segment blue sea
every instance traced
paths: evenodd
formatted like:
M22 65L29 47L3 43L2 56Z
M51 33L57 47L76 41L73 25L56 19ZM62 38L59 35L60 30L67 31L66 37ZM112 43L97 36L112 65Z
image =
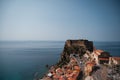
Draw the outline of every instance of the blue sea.
M61 54L64 47L64 41L1 41L0 44L0 80L33 80L35 78L41 77L42 75L46 73L48 69L45 66L46 64L51 65L55 64L59 59ZM120 56L120 42L94 42L94 46L98 49L101 49L111 53L112 56Z

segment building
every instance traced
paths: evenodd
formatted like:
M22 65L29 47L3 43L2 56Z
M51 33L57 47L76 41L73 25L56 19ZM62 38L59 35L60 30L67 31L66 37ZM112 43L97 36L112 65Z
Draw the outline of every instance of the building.
M93 59L94 61L95 59L96 64L99 65L99 63L98 56L101 55L102 52L105 52L102 50L94 50L92 54L91 55Z
M98 57L99 63L102 64L108 63L107 64L109 63L109 57L111 57L109 53L107 52L102 52Z
M120 65L120 57L110 57L109 60L109 64L112 65Z

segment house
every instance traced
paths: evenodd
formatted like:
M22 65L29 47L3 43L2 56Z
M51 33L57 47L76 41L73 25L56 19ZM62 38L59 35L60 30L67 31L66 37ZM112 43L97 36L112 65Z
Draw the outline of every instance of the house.
M98 56L101 55L102 52L105 52L102 50L97 50L95 49L91 55L93 59L96 63L98 66L99 64Z
M89 57L89 56L86 52L83 56L88 59Z
M93 69L93 66L95 66L95 63L90 61L89 61L87 62L86 62L84 70L85 72L85 76L89 76Z
M112 65L112 64L116 65L120 65L120 57L110 57L109 60L109 64Z
M99 63L102 64L107 63L108 65L109 61L109 57L111 57L109 53L107 52L102 52L98 57Z

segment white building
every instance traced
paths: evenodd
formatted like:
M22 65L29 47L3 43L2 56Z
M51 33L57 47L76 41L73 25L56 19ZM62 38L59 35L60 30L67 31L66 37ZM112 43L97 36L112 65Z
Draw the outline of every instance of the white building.
M101 55L102 52L105 52L102 50L94 50L92 54L91 55L93 59L94 61L95 59L96 64L99 65L99 63L98 56Z

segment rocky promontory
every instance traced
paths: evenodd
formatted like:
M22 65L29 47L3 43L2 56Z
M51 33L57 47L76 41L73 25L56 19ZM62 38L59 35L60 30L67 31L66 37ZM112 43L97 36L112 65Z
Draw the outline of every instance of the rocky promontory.
M108 52L101 50L95 48L92 41L90 41L81 39L79 40L67 40L65 43L65 45L63 51L59 60L55 65L51 66L48 72L42 79L38 79L41 80L120 80L120 57L112 57L109 52Z
M78 54L80 58L81 57L87 52L85 51L93 52L93 42L92 41L84 40L67 40L65 43L64 49L61 55L60 62L59 60L58 65L62 65L69 62L70 60L70 54Z

